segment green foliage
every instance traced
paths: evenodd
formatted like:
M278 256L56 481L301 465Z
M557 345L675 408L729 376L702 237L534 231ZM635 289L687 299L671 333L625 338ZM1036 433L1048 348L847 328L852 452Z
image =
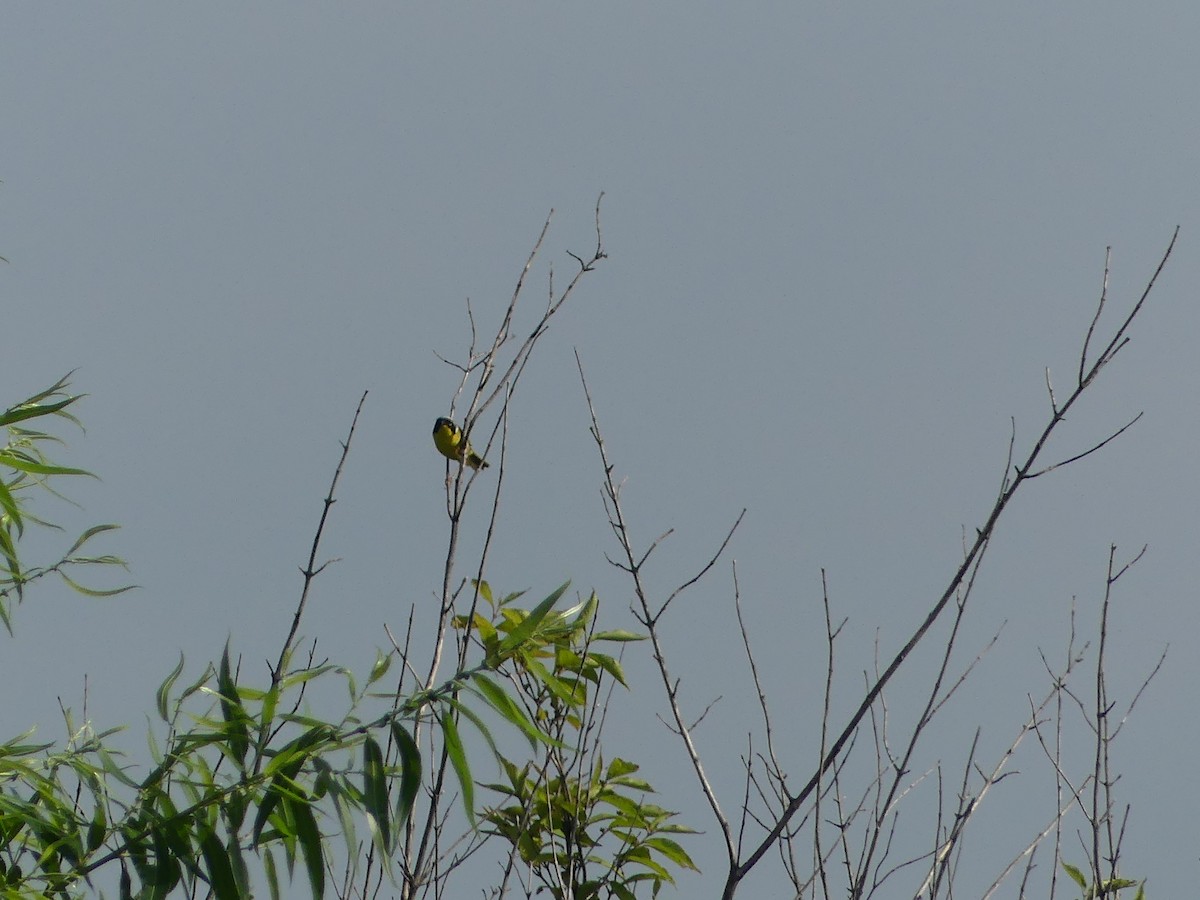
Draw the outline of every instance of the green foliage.
M258 858L272 897L287 893L281 882L302 873L314 898L326 895L332 841L340 833L348 859L358 854L354 818L368 823L372 844L386 867L396 852L400 824L410 821L425 771L413 730L435 728L458 782L467 818L475 819L474 784L459 721L468 721L494 750L487 724L461 698L477 697L537 746L555 751L562 743L532 720L502 680L516 672L530 673L565 710L577 708L586 694L567 683L563 661L574 660L575 672L594 679L613 667L584 652L574 657L561 651L575 641L596 610L594 599L564 614L545 602L527 613L509 608L497 634L504 634L492 664L460 672L433 689L391 698L390 708L366 722L361 714L374 686L389 668L377 659L365 688L358 690L347 673L333 666L286 668L261 688L246 683L227 645L217 665L207 667L194 682L178 687L185 667L182 658L154 693L156 712L167 728L161 745L151 736L153 768L138 781L105 734L75 727L66 749L31 743L27 734L0 746L0 868L5 896L85 896L93 876L108 868L118 868L122 896L164 897L177 890L230 898L250 895L249 859ZM632 799L648 790L622 763L597 774L592 802L609 806L610 814L580 813L587 834L600 827L624 843L612 865L630 885L629 866L637 863L639 876L670 877L655 858L690 866L688 857L663 838L669 814ZM352 686L350 709L337 722L299 713L306 692L316 681L344 675ZM543 788L539 816L547 825L565 807Z
M1100 898L1118 898L1119 892L1127 888L1138 887L1134 900L1145 900L1145 893L1144 882L1123 878L1112 878L1101 882L1097 885L1090 885L1082 869L1062 861L1061 866L1068 875L1083 891L1083 900L1100 900Z
M149 733L151 767L139 773L110 741L114 731L97 733L64 710L70 737L64 747L31 742L28 732L0 746L0 896L88 896L95 892L94 880L111 869L121 897L163 898L175 892L229 899L251 895L253 862L273 898L291 893L286 882L305 879L314 898L326 895L335 852L343 854L346 871L354 874L362 848L356 836L360 823L368 825L371 857L392 880L404 833L411 833L422 797L436 805L445 789L438 767L427 765L421 746L427 740L455 776L465 818L474 828L478 814L464 721L498 759L509 783L490 786L506 798L504 805L484 811L473 841L499 836L561 897L633 897L638 885L673 883L672 868L696 868L672 836L689 831L673 823L674 814L646 801L653 790L623 758L605 762L587 742L596 731L597 698L604 681L627 684L619 658L593 649L598 642L621 643L640 638L625 631L596 631L596 596L559 610L566 583L529 609L517 608L518 593L496 600L483 582L478 593L494 615L454 619L476 639L483 660L428 689L377 691L397 654L378 653L361 690L350 671L331 665L294 665L291 649L260 686L245 678L228 642L218 661L181 686L186 664L182 656L153 694L161 734ZM121 592L87 588L66 574L75 565L125 565L118 557L79 555L87 542L115 525L87 528L56 564L24 566L16 550L28 524L54 528L29 510L30 492L63 476L89 474L51 461L43 448L59 439L28 427L37 418L56 416L75 422L65 379L0 415L8 437L0 462L11 474L0 481L0 617L11 632L12 601L22 601L27 584L53 571L79 592L99 597ZM311 686L341 677L349 688L349 708L329 721L308 711L305 700ZM502 755L482 713L489 712L523 736L537 760L517 762ZM406 870L403 877L418 885L425 876Z
M632 898L643 883L656 895L664 884L674 884L673 868L696 870L694 862L672 836L694 832L674 822L675 814L646 800L654 788L637 774L639 766L619 757L606 763L594 741L600 709L598 698L605 676L627 687L619 659L593 649L595 642L623 642L640 639L627 631L596 632L595 623L599 602L595 595L565 610L553 608L568 587L564 584L530 611L514 607L515 594L494 603L491 588L482 582L479 593L493 610L492 620L477 612L469 624L489 660L503 663L502 671L516 689L512 695L490 679L475 679L471 686L492 708L530 737L531 746L542 750L541 760L520 762L501 757L507 782L485 785L504 799L483 815L489 833L505 838L526 870L555 898L578 900L602 897ZM465 629L468 620L461 618L455 624Z
M508 783L486 785L507 799L485 816L493 831L511 843L522 861L558 900L573 900L614 895L632 897L639 883L648 883L655 895L665 883L675 884L669 866L699 871L688 854L670 835L691 834L693 830L672 822L675 814L645 800L653 786L636 776L638 766L619 757L606 764L598 757L588 779L562 775L547 778L545 769L503 761Z
M85 530L56 562L44 565L25 566L18 553L18 544L25 535L27 523L59 531L58 526L34 515L30 507L31 492L39 489L61 497L53 485L63 476L92 476L88 471L57 464L45 454L46 445L62 444L62 440L48 431L39 431L31 427L34 420L59 418L79 426L78 421L67 409L80 398L68 393L68 375L48 388L31 396L0 413L0 427L3 431L4 445L0 450L0 620L12 634L12 601L21 602L27 584L52 573L57 575L74 590L93 597L111 596L128 590L129 586L113 589L96 589L75 580L67 571L79 566L100 565L125 567L124 561L113 555L85 555L80 552L95 537L118 527L110 524L96 525Z
M330 667L289 671L278 688L256 689L241 683L227 649L216 669L209 667L201 680L175 693L182 664L169 673L156 694L159 712L169 725L164 750L155 753L155 768L137 782L100 735L82 727L65 750L53 752L50 745L27 743L27 734L0 747L0 819L2 875L9 893L84 895L88 877L106 866L119 865L129 896L164 896L179 887L226 897L248 896L247 854L260 856L274 894L279 892L278 853L291 876L300 862L314 898L326 892L326 858L331 832L322 824L341 817L350 855L358 852L339 810L361 815L368 822L377 848L386 855L394 851L396 816L406 821L421 783L421 756L405 724L441 722L445 741L469 803L470 771L455 722L456 713L470 712L453 700L454 686L469 684L475 673L463 673L427 695L428 704L415 710L403 702L366 725L355 721L353 708L340 725L293 713L275 714L284 699L294 710L313 679L338 674ZM390 764L383 747L389 737L398 749L399 765ZM388 789L397 786L398 800L393 804Z

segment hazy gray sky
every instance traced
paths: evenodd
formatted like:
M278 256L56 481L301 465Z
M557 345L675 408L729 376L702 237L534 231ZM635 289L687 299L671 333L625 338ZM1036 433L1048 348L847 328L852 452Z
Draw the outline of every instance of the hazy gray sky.
M992 760L1048 683L1037 650L1061 659L1074 596L1082 634L1092 635L1110 542L1124 558L1151 547L1115 597L1110 666L1113 694L1128 699L1169 641L1170 658L1115 748L1121 801L1133 803L1124 862L1156 897L1184 897L1195 884L1197 614L1196 305L1200 140L1195 3L669 4L12 4L0 30L0 225L8 405L74 368L87 435L70 435L71 459L104 479L74 488L85 511L59 510L61 521L123 523L106 547L129 558L140 592L95 602L43 585L21 610L4 658L23 688L8 700L2 735L61 736L55 697L78 709L86 672L96 724L129 723L135 753L156 686L182 652L197 672L230 636L250 668L278 652L299 587L298 575L342 439L361 391L371 390L325 547L343 560L323 577L305 629L331 658L364 671L411 605L432 603L446 533L441 464L428 438L457 381L435 355L462 356L468 296L482 327L493 327L550 207L558 210L525 304L525 328L545 296L548 261L561 285L593 240L593 206L601 190L607 259L553 323L512 409L507 492L490 577L501 589L596 588L612 624L628 624L628 585L603 560L611 545L572 350L580 351L640 541L675 526L650 580L667 589L705 560L743 506L750 511L732 546L753 635L796 750L790 771L807 769L822 671L820 568L848 625L842 649L847 701L874 649L897 647L942 589L1000 480L1012 420L1023 447L1046 418L1045 366L1065 388L1099 292L1106 245L1113 247L1111 322L1139 293L1178 223L1181 242L1132 339L1050 454L1070 457L1145 409L1144 420L1103 452L1034 485L1009 511L975 597L962 662L1008 623L922 761L957 766L978 722ZM740 794L738 759L757 720L732 618L730 569L724 564L677 608L671 649L693 713L722 695L698 736L729 804ZM666 805L709 833L688 845L698 858L718 859L716 833L653 710L661 708L642 649L628 663L642 683L629 703L640 726L612 736L613 752L644 761ZM970 848L987 881L1053 811L1044 762L1032 746L981 826L998 842ZM715 891L716 862L682 882L682 895Z

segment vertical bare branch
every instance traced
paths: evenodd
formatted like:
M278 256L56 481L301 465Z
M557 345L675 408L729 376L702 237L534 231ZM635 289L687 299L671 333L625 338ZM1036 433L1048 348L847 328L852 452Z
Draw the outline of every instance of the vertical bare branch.
M612 530L620 545L624 561L621 567L628 572L633 581L639 619L646 628L677 734L683 743L694 772L721 831L731 865L735 862L737 854L731 827L705 771L700 755L682 711L678 695L679 682L670 674L658 626L660 618L672 600L711 568L724 550L745 514L745 509L741 512L718 550L700 570L698 574L676 589L662 605L654 610L642 580L641 569L649 555L650 549L639 558L634 550L619 498L619 487L613 476L614 467L610 462L579 355L576 351L576 361L592 423L591 432L598 451L605 476L604 493Z

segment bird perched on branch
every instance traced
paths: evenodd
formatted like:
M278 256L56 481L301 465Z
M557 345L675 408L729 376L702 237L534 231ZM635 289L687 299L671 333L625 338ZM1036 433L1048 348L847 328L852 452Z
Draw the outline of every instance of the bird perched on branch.
M487 468L489 464L477 454L465 439L462 431L451 419L440 417L436 420L433 430L433 438L436 449L444 456L452 460L460 460L473 469Z

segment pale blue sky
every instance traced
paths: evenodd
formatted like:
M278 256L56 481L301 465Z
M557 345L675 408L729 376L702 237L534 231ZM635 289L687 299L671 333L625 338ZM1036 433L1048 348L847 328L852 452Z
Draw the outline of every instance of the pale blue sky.
M963 653L1009 624L925 757L955 766L977 722L993 758L1046 682L1036 648L1061 657L1072 595L1090 635L1110 544L1150 551L1116 596L1110 666L1114 695L1128 697L1168 641L1173 653L1115 749L1122 801L1134 804L1126 847L1126 874L1149 877L1152 897L1183 896L1199 875L1193 825L1197 608L1196 362L1200 129L1195 48L1200 12L1193 3L839 4L672 4L23 5L7 7L0 35L0 247L7 405L75 368L87 436L71 436L71 458L104 478L75 488L86 509L59 519L125 525L106 546L130 559L140 592L96 602L43 586L21 610L5 650L10 683L20 678L1 732L58 735L56 696L77 707L85 672L96 723L130 722L135 750L155 687L182 650L197 669L232 637L248 661L275 657L338 448L362 390L371 390L326 545L342 561L323 578L305 629L333 659L365 670L384 634L436 590L445 531L441 464L428 439L456 381L436 356L463 353L467 296L484 326L495 322L550 207L558 210L543 254L560 284L592 242L593 203L601 189L607 260L554 322L513 407L507 492L491 576L502 589L596 588L614 625L627 623L628 587L602 558L611 550L572 349L580 350L640 540L677 527L650 580L669 588L708 555L743 506L749 514L733 544L743 595L777 704L797 742L811 741L820 678L820 573L826 567L836 608L850 619L842 648L847 699L875 641L896 647L948 581L962 538L988 511L1014 418L1023 443L1047 415L1043 367L1065 388L1098 295L1106 246L1113 246L1112 315L1137 296L1178 224L1181 242L1131 342L1070 422L1051 456L1071 456L1145 409L1143 422L1102 453L1034 485L1009 510L978 590ZM692 711L723 695L699 736L728 804L737 806L738 758L757 719L732 624L729 568L723 565L676 610L672 651ZM665 804L708 831L691 849L715 861L715 832L652 712L661 706L643 654L634 649L636 729L612 736L614 751L645 761ZM1015 849L1050 813L1042 762L1031 752L982 827ZM710 895L720 868L714 861L680 893ZM529 284L527 316L545 296L545 265ZM991 874L1007 860L976 844L974 862Z

